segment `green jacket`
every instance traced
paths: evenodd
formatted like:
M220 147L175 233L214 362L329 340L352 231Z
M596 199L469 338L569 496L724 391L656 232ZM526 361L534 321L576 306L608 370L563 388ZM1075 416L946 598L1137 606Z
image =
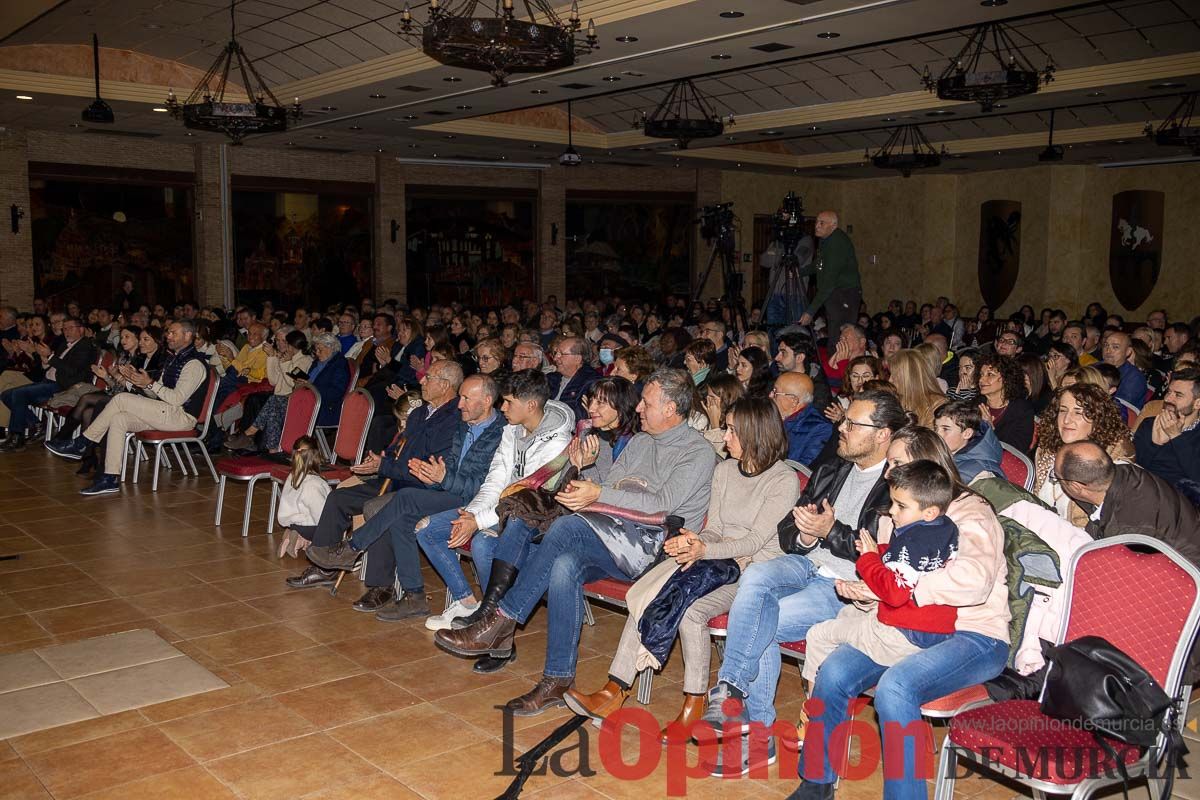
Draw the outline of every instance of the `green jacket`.
M801 271L800 275L816 274L817 278L817 293L809 305L810 310L814 311L824 305L834 290L844 288L856 288L861 286L860 278L854 245L848 236L840 229L835 229L828 237L821 239L817 256L809 267Z

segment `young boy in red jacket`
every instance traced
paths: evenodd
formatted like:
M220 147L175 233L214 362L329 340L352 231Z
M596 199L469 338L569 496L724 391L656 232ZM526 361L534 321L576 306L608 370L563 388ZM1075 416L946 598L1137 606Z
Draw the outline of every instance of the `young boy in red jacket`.
M870 610L850 603L834 619L814 625L807 633L807 650L802 676L813 682L822 663L839 645L851 646L882 667L893 666L905 658L948 638L955 631L956 609L951 606L918 606L912 596L922 576L945 567L958 551L958 528L944 513L953 498L953 484L945 470L932 461L922 460L894 467L887 476L891 500L890 514L895 528L888 545L879 546L866 530L860 531L856 568L861 578L880 601Z

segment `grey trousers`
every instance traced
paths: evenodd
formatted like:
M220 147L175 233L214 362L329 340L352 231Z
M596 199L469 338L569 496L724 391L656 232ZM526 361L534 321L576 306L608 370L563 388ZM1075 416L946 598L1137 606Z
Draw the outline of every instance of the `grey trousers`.
M684 661L684 674L683 691L690 694L700 694L708 691L712 645L707 623L713 617L730 610L737 590L737 583L721 587L697 600L686 611L678 632L681 654ZM637 675L636 660L640 645L637 620L630 616L626 621L617 650L610 667L610 675L631 686Z

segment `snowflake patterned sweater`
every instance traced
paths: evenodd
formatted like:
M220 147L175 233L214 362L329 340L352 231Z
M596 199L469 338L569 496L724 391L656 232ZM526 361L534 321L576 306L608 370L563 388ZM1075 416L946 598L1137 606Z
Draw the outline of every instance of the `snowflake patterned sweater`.
M957 611L954 606L936 605L918 606L914 598L915 589L922 575L944 568L958 551L958 529L954 522L943 515L931 521L919 521L896 529L888 544L880 545L880 552L862 554L856 562L857 572L880 600L876 610L879 621L893 627L932 633L954 633Z

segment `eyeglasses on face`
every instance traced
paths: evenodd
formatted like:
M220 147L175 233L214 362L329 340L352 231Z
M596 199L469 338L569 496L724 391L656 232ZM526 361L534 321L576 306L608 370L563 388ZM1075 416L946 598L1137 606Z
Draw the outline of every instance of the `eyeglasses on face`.
M851 430L856 428L883 429L885 426L864 422L857 421L846 417L839 424L844 426Z

